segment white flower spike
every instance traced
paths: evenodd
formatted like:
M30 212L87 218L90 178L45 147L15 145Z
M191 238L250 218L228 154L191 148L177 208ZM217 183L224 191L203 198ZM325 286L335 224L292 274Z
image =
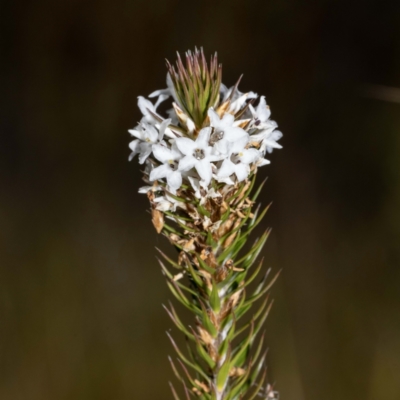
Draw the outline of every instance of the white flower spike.
M265 374L258 378L259 371L265 369L265 357L261 356L262 340L256 343L258 333L270 309L267 297L251 323L239 321L253 303L265 296L274 280L264 278L254 291L246 286L261 270L261 265L255 269L254 264L268 236L268 230L258 238L252 246L247 241L252 230L260 223L268 208L262 211L254 205L262 186L253 193L258 168L270 163L265 154L282 146L276 142L283 136L277 129L277 124L270 119L271 112L263 95L254 108L253 103L258 96L253 92L242 93L238 89L239 81L229 89L222 82L222 70L215 53L208 64L203 52L196 49L194 53L187 52L183 61L179 55L175 66L168 63L167 88L150 93L151 101L143 97L138 97L138 104L143 116L136 128L129 131L134 138L129 144L131 151L130 160L138 153L146 185L140 189L149 199L152 222L157 232L166 237L179 252L177 262L160 252L165 262L160 262L169 287L177 299L196 315L193 328L181 322L173 308L167 311L177 326L197 348L197 355L188 366L198 373L195 382L188 376L187 380L173 367L178 378L183 384L187 399L191 398L223 400L261 397L265 399L278 400L278 393L269 384L262 390ZM187 357L180 352L171 338L181 363L186 363ZM248 352L249 345L256 346L259 359L253 360L254 351ZM166 113L157 111L158 106L164 102ZM179 269L178 273L172 273L168 266ZM241 338L237 340L235 332L241 331ZM178 398L173 388L174 397Z
M238 83L228 89L221 81L221 68L217 63L216 57L212 57L209 69L202 52L198 52L186 54L187 70L179 57L176 69L168 61L167 88L152 92L149 97L157 99L155 103L141 96L138 97L138 106L143 116L137 127L128 131L135 139L128 144L131 150L130 161L138 154L140 164L146 163L145 178L150 182L157 180L162 188L174 194L184 186L193 188L195 197L202 199L210 198L224 189L218 185L232 186L244 181L259 167L270 163L264 155L282 147L277 141L282 137L282 133L276 129L278 124L270 119L271 113L264 96L261 96L257 106L253 107L252 103L258 96L253 92L242 93L238 89ZM164 116L157 112L157 106L169 99L171 107ZM199 79L204 79L203 83L199 83Z

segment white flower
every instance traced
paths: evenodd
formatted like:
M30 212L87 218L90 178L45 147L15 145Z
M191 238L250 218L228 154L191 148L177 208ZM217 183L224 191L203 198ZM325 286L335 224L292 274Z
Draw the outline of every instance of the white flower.
M254 119L253 126L254 127L261 130L264 129L270 129L272 126L277 127L276 122L269 120L271 113L269 106L268 107L266 103L265 96L261 96L259 103L256 109L250 104L249 107Z
M137 139L135 140L134 140L129 143L129 147L131 150L131 152L128 158L129 162L130 161L133 159L136 154L140 153L140 145L141 141Z
M245 93L240 95L240 97L239 97L229 105L228 112L235 114L240 110L241 110L243 106L246 102L249 99L257 97L256 93L250 92L249 93Z
M214 198L221 197L221 194L213 188L210 189L206 191L202 188L200 180L196 178L189 176L188 175L188 180L189 180L197 198L202 198L205 200L206 197L210 198ZM205 197L202 193L204 194L205 192Z
M143 115L143 119L141 119L146 121L146 122L154 124L158 122L158 119L153 115L157 115L160 119L164 119L158 115L156 111L156 107L153 103L141 96L139 96L138 99L138 106Z
M260 149L264 154L267 150L270 154L274 148L281 149L282 147L277 141L283 136L281 132L274 129L278 126L274 121L270 121L271 125L270 127L250 136L250 140L251 144L257 147L260 142L261 144Z
M222 83L221 82L220 91L222 95L222 102L226 101L229 97L231 93L234 88L234 86L228 89L227 86ZM241 97L244 94L237 89L233 95L232 101L234 101ZM248 99L257 98L258 95L254 92L251 91L247 93L247 97Z
M212 148L209 143L211 127L207 127L202 129L195 141L188 138L180 138L176 139L176 144L178 148L185 156L179 161L179 171L187 171L194 167L202 180L202 186L208 186L212 177L212 167L211 162L221 158L212 154Z
M210 124L214 129L210 139L211 143L214 144L214 148L221 154L227 154L228 150L229 143L232 143L244 137L248 138L248 133L241 128L234 126L234 116L228 113L225 113L222 119L219 116L211 107L208 111L208 115L210 119Z
M157 203L156 209L160 211L171 211L175 212L177 208L181 208L185 209L186 208L186 204L179 201L173 198L167 194L163 196L158 197L153 200L156 205Z
M229 177L222 178L217 176L216 174L213 174L213 177L220 183L224 183L228 186L234 185L235 182Z
M250 172L250 164L258 161L261 157L260 152L256 149L252 148L248 149L245 148L248 139L244 138L237 141L229 146L229 157L224 160L217 174L218 180L227 178L234 174L236 175L238 181L240 182L246 179Z
M129 133L137 138L136 140L132 141L129 145L132 151L129 157L129 161L131 161L135 155L139 153L139 163L143 164L151 153L153 144L162 141L163 137L168 126L171 120L164 120L159 126L159 131L157 131L155 127L145 121L140 122L142 123L136 128L138 129L129 130Z
M282 147L278 142L277 144L277 140L279 140L283 135L280 131L276 130L275 130L271 132L270 132L269 136L265 137L262 142L260 147L260 151L264 153L265 153L266 150L269 154L270 153L272 152L274 148L281 149Z
M182 184L182 176L180 171L178 171L178 161L182 156L182 155L173 143L170 149L164 145L160 144L153 145L153 151L154 157L158 160L163 163L163 164L155 168L151 171L149 179L152 181L157 180L162 178L166 178L169 189L171 193L175 194L177 189L179 189Z

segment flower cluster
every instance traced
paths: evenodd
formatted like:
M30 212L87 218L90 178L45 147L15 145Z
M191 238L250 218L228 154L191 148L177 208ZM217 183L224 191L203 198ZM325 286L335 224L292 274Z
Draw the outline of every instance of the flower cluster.
M145 164L145 180L155 183L173 195L184 185L192 187L199 199L216 195L216 189L220 184L229 185L244 181L259 167L271 163L265 157L266 153L282 146L276 142L283 136L277 129L277 124L269 118L271 113L264 96L259 97L258 105L254 105L258 96L254 92L242 93L238 90L238 83L229 89L221 83L221 67L217 65L216 56L211 58L210 67L206 63L203 52L197 51L193 54L189 52L185 55L187 63L185 68L178 54L177 70L168 63L167 88L150 93L150 98L157 98L155 103L143 97L138 97L138 106L143 116L137 127L128 132L135 138L129 145L131 152L129 160L138 155L140 164ZM172 108L166 112L168 118L162 116L157 110L160 104L172 97ZM150 186L139 191L143 192L150 190Z

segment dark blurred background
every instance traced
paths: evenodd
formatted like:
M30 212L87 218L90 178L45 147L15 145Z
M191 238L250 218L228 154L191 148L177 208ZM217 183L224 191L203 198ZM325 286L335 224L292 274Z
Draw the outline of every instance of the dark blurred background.
M217 50L224 67L223 80L229 87L244 72L241 89L265 94L283 134L283 150L272 153L272 164L260 170L260 178L269 177L260 201L274 203L264 223L274 229L265 251L267 265L284 271L272 292L276 302L267 324L269 376L285 400L400 400L400 45L400 1L297 1L293 0L201 1L156 0L92 1L4 1L0 2L1 33L0 92L0 400L79 400L172 399L167 382L174 379L166 357L173 352L164 332L173 326L160 305L171 298L156 261L154 245L174 255L166 240L156 235L150 221L146 197L136 192L142 184L138 162L127 163L129 130L140 118L135 99L165 86L165 58L174 59L176 52L203 45L207 55Z

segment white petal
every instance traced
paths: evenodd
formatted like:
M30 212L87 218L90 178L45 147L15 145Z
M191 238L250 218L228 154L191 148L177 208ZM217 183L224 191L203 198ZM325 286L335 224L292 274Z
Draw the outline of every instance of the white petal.
M146 143L142 143L140 147L139 163L142 164L143 164L151 153L152 152L152 148L150 144Z
M181 174L177 171L173 171L172 173L167 176L167 182L170 187L171 188L175 190L180 188L182 184L182 178Z
M141 96L139 96L138 99L138 106L140 110L144 116L149 116L150 114L148 110L155 112L154 105L148 100Z
M213 108L209 108L208 113L208 114L210 121L210 125L214 127L217 127L220 122L220 119L218 115Z
M279 140L283 135L281 131L275 130L271 135L271 137L270 138L275 141Z
M167 211L171 209L172 208L172 204L168 201L164 200L157 203L156 209L160 211Z
M139 139L143 140L145 139L144 134L144 132L140 129L131 129L133 130L128 130L129 133L133 136Z
M241 159L241 163L248 164L255 162L257 159L261 157L261 155L259 151L255 149L249 149L242 151L242 153L243 155L239 158Z
M225 138L223 138L214 144L214 148L220 153L223 155L229 154L228 153L229 149L228 142Z
M227 185L233 185L235 182L229 177L223 178L219 178L217 177L218 182L223 183L225 183Z
M230 127L225 130L225 134L224 136L228 141L233 142L243 137L247 137L249 136L247 132L241 128L237 127Z
M229 159L225 159L222 164L217 174L218 178L226 178L233 174L235 170L235 164L232 163Z
M229 150L231 154L234 153L238 153L243 151L248 142L248 138L247 137L243 137L232 143Z
M246 93L242 95L237 99L233 102L231 104L229 107L229 112L231 112L234 114L240 110L245 103L248 97L248 93Z
M157 90L151 93L148 97L152 98L155 97L163 95L168 95L168 96L170 95L170 91L169 88L164 89L158 90Z
M153 153L155 158L163 163L165 163L172 159L171 154L171 150L169 149L165 146L158 144L154 145L153 146Z
M213 198L222 197L222 196L217 190L216 192L214 188L212 188L208 191L207 196L208 197Z
M257 107L257 115L260 120L260 121L264 122L267 121L271 114L271 112L269 108L266 103L265 96L261 96L260 99L259 103Z
M249 165L241 163L235 165L235 173L237 177L239 182L240 182L246 179L248 176L250 172L250 168Z
M177 138L176 140L176 144L178 148L183 154L188 155L190 154L191 155L196 146L195 142L192 140L188 138Z
M159 135L158 131L154 128L156 127L150 125L146 130L145 133L146 139L151 143L156 143Z
M162 140L168 126L171 122L171 119L165 119L161 124L159 128L158 140L160 141Z
M209 143L211 129L210 127L206 127L206 128L201 129L197 138L195 142L196 148L205 149L207 146L208 148L208 141Z
M140 147L140 141L137 139L134 140L129 143L129 148L134 152L139 152L140 150L139 145Z
M149 179L151 180L149 181L154 181L165 177L171 173L171 169L168 165L164 164L158 167L157 167L151 171Z
M198 198L202 197L201 196L200 191L200 184L199 179L189 176L188 178L190 183L191 183L192 187L193 188L195 192L195 196Z
M204 159L196 163L195 168L201 178L202 178L204 185L208 186L211 180L212 176L212 170L210 162L206 159Z
M181 152L179 150L177 146L176 141L169 140L172 142L171 147L171 159L174 160L178 160L182 158L183 156Z
M258 167L262 167L262 166L270 164L270 161L264 158L260 158L257 162L258 163L256 163Z
M154 107L156 110L160 103L161 103L166 100L169 96L169 94L167 95L165 94L161 94L158 98Z
M226 94L228 91L228 90L227 86L222 83L221 82L220 88L220 92L222 95L223 100L227 99L225 98Z
M188 155L186 156L180 160L178 168L179 171L185 171L189 170L194 167L194 166L197 162L197 161L192 155Z
M266 138L263 142L263 146L268 147L280 149L282 148L282 144L281 146L280 144L275 142L275 141L267 139Z
M234 117L233 115L229 113L225 113L222 119L222 122L226 128L227 127L232 126L234 122Z

